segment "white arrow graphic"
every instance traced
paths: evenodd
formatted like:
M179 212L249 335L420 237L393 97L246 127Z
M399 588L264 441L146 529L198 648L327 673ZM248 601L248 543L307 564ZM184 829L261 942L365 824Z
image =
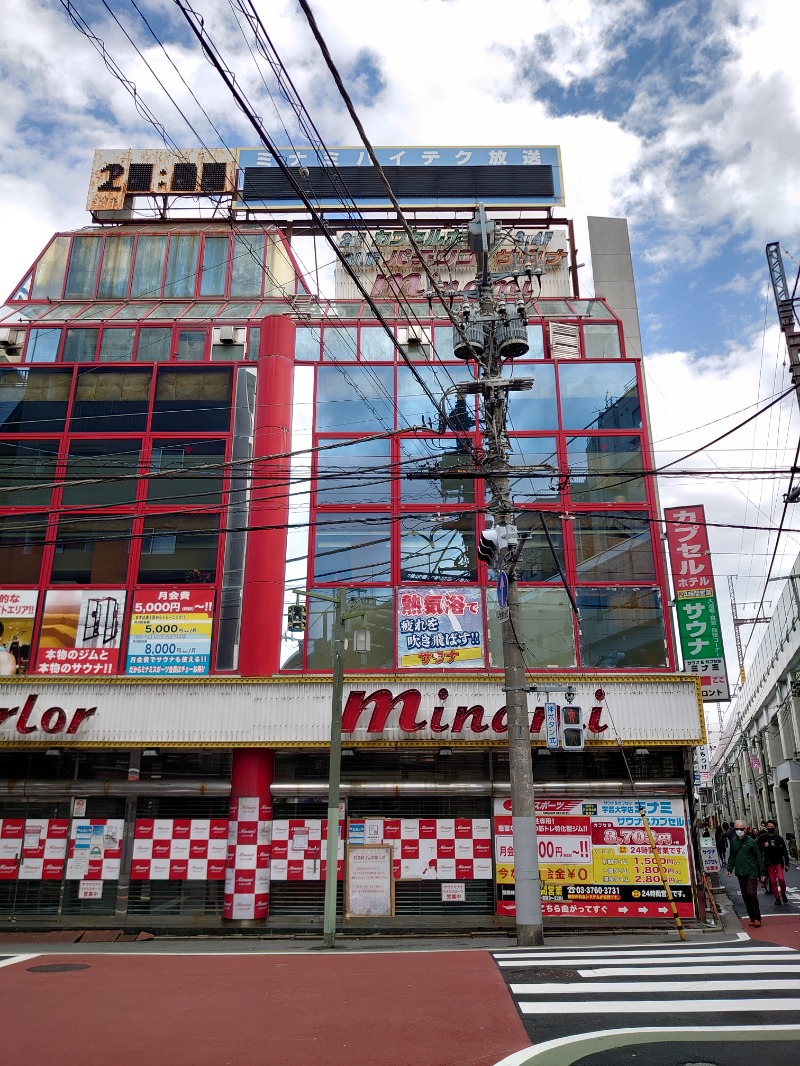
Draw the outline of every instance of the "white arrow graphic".
M619 909L619 913L623 914L627 914L628 912L628 908L626 907L620 907Z
M647 912L647 907L642 906L638 908L640 914L646 914Z

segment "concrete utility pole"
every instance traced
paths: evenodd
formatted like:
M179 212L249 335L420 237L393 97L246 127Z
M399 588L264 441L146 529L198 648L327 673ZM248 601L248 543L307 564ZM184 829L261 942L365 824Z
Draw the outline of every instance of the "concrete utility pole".
M517 945L534 946L543 944L542 912L535 816L532 759L520 607L516 562L519 553L514 510L509 487L509 459L511 450L507 430L509 392L513 389L531 389L533 380L500 379L504 361L527 353L527 310L521 289L517 306L511 313L504 303L496 305L492 290L493 277L489 270L489 253L495 237L495 223L487 219L484 206L480 205L469 227L469 242L478 262L478 307L474 310L466 304L462 307L463 332L455 330L455 353L463 358L476 358L482 373L476 388L484 402L486 457L482 466L492 497L489 509L495 518L495 569L507 567L508 587L506 609L500 608L504 661L513 833ZM518 273L530 275L529 268Z

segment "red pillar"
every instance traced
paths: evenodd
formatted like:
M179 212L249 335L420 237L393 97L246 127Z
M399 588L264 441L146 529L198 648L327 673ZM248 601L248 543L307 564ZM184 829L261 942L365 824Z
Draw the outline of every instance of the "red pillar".
M271 787L274 774L274 752L266 749L234 749L233 754L223 918L237 920L267 919L268 915L272 820Z
M290 459L280 458L290 451L291 439L295 331L294 323L288 316L272 316L262 320L257 378L251 501L246 548L238 669L241 676L266 676L278 671L280 664L283 623L284 574L287 549Z

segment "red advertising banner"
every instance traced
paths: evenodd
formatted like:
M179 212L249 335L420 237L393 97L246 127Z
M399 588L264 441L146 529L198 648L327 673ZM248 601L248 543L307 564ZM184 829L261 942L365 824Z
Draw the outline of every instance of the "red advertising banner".
M666 526L670 566L676 592L705 589L714 590L713 573L703 506L664 509Z
M46 594L41 629L35 663L34 673L50 675L106 676L117 674L123 626L126 594L120 589L49 589Z

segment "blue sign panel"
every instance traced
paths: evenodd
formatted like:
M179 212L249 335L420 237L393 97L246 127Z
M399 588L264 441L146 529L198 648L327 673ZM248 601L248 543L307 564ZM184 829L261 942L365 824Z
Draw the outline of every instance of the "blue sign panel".
M506 607L508 602L508 576L503 570L498 574L497 581L497 594L498 606L502 608Z

